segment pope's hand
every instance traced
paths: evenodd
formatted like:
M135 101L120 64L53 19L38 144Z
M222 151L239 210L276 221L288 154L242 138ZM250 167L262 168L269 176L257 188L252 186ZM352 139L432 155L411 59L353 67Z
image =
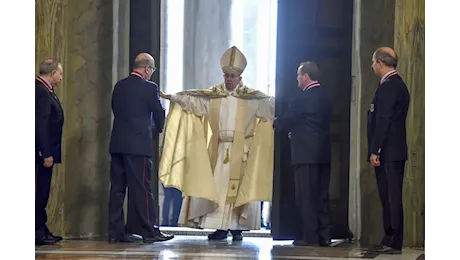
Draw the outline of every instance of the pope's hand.
M171 96L171 95L163 93L161 90L159 96L160 94L160 98L161 97L165 99L166 99L170 100Z

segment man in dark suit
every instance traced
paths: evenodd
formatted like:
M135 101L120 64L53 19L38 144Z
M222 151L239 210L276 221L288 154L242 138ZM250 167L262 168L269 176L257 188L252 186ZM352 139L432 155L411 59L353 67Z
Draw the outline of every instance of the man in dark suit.
M329 197L328 193L330 177L330 125L332 110L332 104L327 91L318 81L320 72L317 65L313 62L308 61L300 64L297 74L298 86L303 90L293 99L285 113L275 120L274 125L275 130L290 132L291 144L291 162L294 166L296 206L301 217L299 231L293 245L306 246L313 246L317 245L326 246L331 245L330 228L331 230L330 218Z
M53 168L54 164L61 163L61 143L64 118L61 104L53 89L62 79L63 69L61 64L57 61L49 59L42 62L39 66L39 75L35 81L35 154L35 164L36 170L35 180L36 184L35 197L35 240L37 245L54 244L62 239L62 237L53 235L46 226L47 218L46 208L49 197Z
M393 253L401 252L403 239L403 220L402 190L405 164L407 158L406 119L410 101L410 94L402 78L397 74L396 70L398 59L396 53L391 48L383 47L378 49L374 52L372 60L373 62L372 67L375 73L380 79L380 83L370 106L368 113L368 158L375 170L380 199L382 205L385 235L380 245L374 249L380 252Z
M119 81L114 88L112 98L112 107L114 119L109 151L111 155L111 166L110 175L111 185L109 207L109 242L113 243L120 242L134 242L133 236L126 235L123 209L123 205L127 186L129 194L128 207L134 210L129 217L136 217L136 219L130 219L130 231L143 237L144 243L149 243L169 240L174 237L160 233L159 227L154 226L157 217L155 212L150 182L152 163L152 131L162 132L165 116L165 112L159 100L159 93L158 86L153 82L149 80L155 69L154 60L152 56L146 53L141 53L136 57L133 71L130 76Z

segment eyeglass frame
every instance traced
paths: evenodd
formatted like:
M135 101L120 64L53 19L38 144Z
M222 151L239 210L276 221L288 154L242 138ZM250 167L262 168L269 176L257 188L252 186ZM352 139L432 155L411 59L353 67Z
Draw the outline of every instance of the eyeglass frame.
M146 68L148 68L152 69L153 72L152 73L156 72L157 68L153 66L146 66Z

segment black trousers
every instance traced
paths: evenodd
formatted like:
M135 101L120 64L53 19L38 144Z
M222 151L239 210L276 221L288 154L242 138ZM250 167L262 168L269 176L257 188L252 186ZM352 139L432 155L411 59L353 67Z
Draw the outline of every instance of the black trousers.
M405 161L397 161L395 162L381 162L381 166L375 167L375 171L379 194L380 199L383 211L383 218L385 234L382 244L397 249L402 249L404 221L402 196Z
M144 237L153 237L157 232L154 226L157 217L154 208L154 200L150 185L152 162L151 157L121 154L111 154L111 164L110 175L111 185L109 203L109 236L114 237L120 237L126 234L128 228L130 233L141 235ZM123 206L127 187L128 189L128 210L129 214L127 228L125 228Z
M324 164L308 164L294 165L295 183L295 193L296 205L300 218L300 225L296 239L305 241L306 243L313 244L317 244L321 241L331 239L330 235L331 225L330 215L329 194L330 170L330 166L329 162Z
M52 176L53 166L48 168L39 163L35 165L35 182L36 186L35 191L35 237L40 238L50 233L46 225L47 219L46 207L49 199L50 189Z

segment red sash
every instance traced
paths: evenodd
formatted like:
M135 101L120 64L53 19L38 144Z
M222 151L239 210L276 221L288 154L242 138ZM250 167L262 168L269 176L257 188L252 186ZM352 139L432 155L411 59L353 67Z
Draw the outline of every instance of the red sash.
M132 71L130 75L134 75L139 77L143 79L143 77L140 73L133 71L133 73Z
M36 80L40 81L48 90L48 91L52 93L53 92L53 88L44 80L40 77L36 77Z
M390 73L381 80L380 85L381 85L388 79L393 76L398 74L397 71L394 71Z
M319 87L320 85L318 81L314 81L310 83L306 86L305 86L303 90L305 91L306 90L313 89L311 88Z

